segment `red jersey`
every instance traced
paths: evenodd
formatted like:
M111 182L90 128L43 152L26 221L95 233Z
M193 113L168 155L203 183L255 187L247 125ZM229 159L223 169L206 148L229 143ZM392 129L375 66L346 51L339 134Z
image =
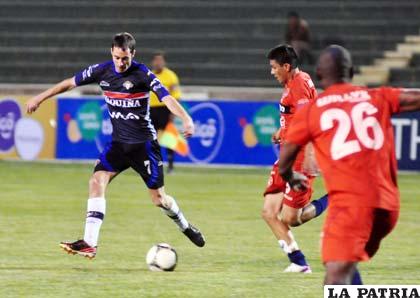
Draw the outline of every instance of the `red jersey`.
M315 101L317 95L315 87L309 75L305 72L299 71L294 75L292 79L287 82L279 104L280 114L280 144L283 143L284 139L296 112L300 107L311 102ZM294 167L294 169L301 172L304 160L304 148L298 155Z
M399 195L396 178L397 166L394 149L393 129L390 119L391 115L399 111L399 99L400 89L384 87L376 89L370 89L349 84L336 84L328 88L320 95L316 101L300 109L296 115L286 137L287 142L303 145L310 141L314 144L317 161L323 174L331 206L355 206L381 208L389 210L399 210Z

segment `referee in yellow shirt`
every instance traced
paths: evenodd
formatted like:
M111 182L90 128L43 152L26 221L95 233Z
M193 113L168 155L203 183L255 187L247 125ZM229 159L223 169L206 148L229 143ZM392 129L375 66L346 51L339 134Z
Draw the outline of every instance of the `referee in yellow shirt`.
M170 95L174 97L175 99L180 100L181 94L178 77L173 71L166 67L165 54L162 52L157 52L153 54L151 63L152 71L160 81L169 91ZM150 98L150 113L153 125L157 131L164 130L167 124L171 121L173 121L173 116L169 110L164 103L159 101L155 94L151 91ZM166 148L168 161L168 173L172 173L174 166L174 154L173 150Z

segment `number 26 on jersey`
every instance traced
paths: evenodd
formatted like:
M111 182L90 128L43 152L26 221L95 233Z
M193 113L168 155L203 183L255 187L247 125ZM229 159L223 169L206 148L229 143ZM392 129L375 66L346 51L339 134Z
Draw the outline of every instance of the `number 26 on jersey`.
M333 160L337 160L362 150L362 146L368 149L375 150L379 150L384 145L384 134L378 119L374 116L379 110L369 102L361 102L352 107L350 113L338 108L332 108L323 112L320 119L320 126L322 131L326 131L334 127L335 121L337 121L338 125L336 132L332 140L330 151ZM348 139L352 128L355 133L356 137L355 139Z

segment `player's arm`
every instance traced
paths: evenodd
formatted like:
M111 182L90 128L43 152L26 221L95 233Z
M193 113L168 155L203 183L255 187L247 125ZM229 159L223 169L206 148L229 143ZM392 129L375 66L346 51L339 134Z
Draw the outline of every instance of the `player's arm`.
M292 176L292 169L296 158L298 154L301 149L301 146L292 143L286 142L282 145L281 149L278 166L279 168L279 173L287 182Z
M403 112L416 111L420 110L420 89L401 89L401 91L399 95L399 100L400 112Z
M280 155L278 165L279 169L279 173L285 181L287 181L292 188L296 190L303 190L308 187L306 175L293 171L293 166L296 158L299 152L305 145L311 141L311 135L309 131L308 116L310 108L310 104L304 106L297 111L291 123L285 139L285 141L280 150Z
M317 176L319 173L319 171L315 155L314 147L312 143L308 143L304 148L304 150L303 171L308 174L313 176Z
M170 95L166 95L166 96L162 98L162 102L164 102L164 103L173 114L181 118L183 122L184 130L184 135L185 137L189 137L194 134L194 124L191 117L181 105L174 97Z
M194 123L191 118L185 110L177 100L171 95L170 95L168 90L164 87L156 76L147 67L143 66L143 70L147 75L149 79L150 89L152 91L156 94L157 98L166 105L171 113L181 118L184 129L184 137L191 137L194 133Z
M168 90L163 86L159 80L148 68L144 67L143 69L146 73L150 81L150 85L151 91L153 91L161 102L163 102L172 113L177 116L180 117L183 122L184 130L184 136L189 137L194 134L194 124L191 117L189 115L185 110L174 97L170 95Z
M168 86L170 94L177 100L180 100L181 98L181 92L179 80L178 76L174 73L172 73L172 80L171 78L172 83Z
M184 137L191 137L194 133L194 123L191 118L185 110L181 105L174 97L170 95L168 90L163 86L159 80L148 68L144 66L143 70L145 71L150 81L150 90L154 92L160 101L164 103L168 108L171 113L181 118L184 129Z
M171 96L177 100L180 101L181 97L181 92L179 82L179 80L177 76L173 71L171 74L171 83L168 87L168 90ZM170 113L169 117L169 121L172 122L174 121L174 114L172 113Z
M43 102L49 98L62 93L70 90L76 87L75 78L76 77L73 77L66 79L58 83L52 87L37 95L28 100L26 104L26 111L30 114L36 111L42 102Z
M300 173L293 171L293 166L296 158L298 154L302 147L294 143L286 142L281 146L279 161L278 165L279 169L279 173L285 181L287 181L292 188L296 190L304 190L308 188L307 177Z

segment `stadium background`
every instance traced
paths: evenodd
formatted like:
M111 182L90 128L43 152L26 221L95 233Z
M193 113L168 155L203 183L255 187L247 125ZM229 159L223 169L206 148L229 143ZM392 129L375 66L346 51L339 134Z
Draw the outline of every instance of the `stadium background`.
M312 55L316 57L322 48L332 42L342 44L351 50L357 72L355 82L371 86L386 84L409 87L419 87L420 63L420 41L418 15L420 11L420 2L411 0L398 1L310 1L235 1L40 1L0 1L0 49L3 60L0 66L0 92L4 107L0 117L4 119L6 112L5 100L25 95L31 95L45 87L38 84L51 84L69 76L89 65L109 59L110 39L115 32L130 31L137 39L137 59L149 65L153 51L163 50L167 53L169 66L178 73L183 86L185 106L191 108L197 104L187 100L201 100L209 103L194 108L199 133L191 140L192 151L188 158L177 157L178 161L222 164L269 165L275 157L276 151L269 142L269 137L278 125L275 103L281 91L270 74L265 56L268 49L284 40L288 11L297 11L309 24L312 37ZM21 140L18 147L41 147L38 154L34 148L25 158L59 158L72 159L95 158L109 135L109 118L100 100L87 106L80 102L70 105L59 99L56 105L49 104L50 121L41 124L38 141L26 127L33 127L34 122L23 123L15 138ZM419 118L414 115L406 115L395 121L400 168L410 170L420 170L420 137ZM25 149L12 147L5 137L1 139L0 157L23 156ZM70 95L80 99L92 94L100 95L98 87L88 87ZM314 64L300 67L314 76ZM44 153L46 146L50 146L55 142L56 152ZM26 117L21 109L21 115L15 115L15 120ZM72 106L74 110L68 111L66 106Z
M259 196L266 179L266 170L252 170L247 174L223 168L210 171L200 169L208 164L229 166L250 165L268 166L275 160L277 151L268 140L278 124L277 102L282 90L271 76L265 55L268 49L283 41L287 12L296 10L309 24L312 37L312 53L315 58L322 48L331 42L345 45L352 53L357 72L355 83L371 86L386 84L395 86L420 87L420 0L316 1L279 1L220 0L208 1L162 0L154 1L0 0L0 171L3 178L1 184L1 241L5 244L49 241L46 235L35 234L39 239L35 241L30 231L35 228L29 219L41 222L42 209L53 211L57 218L48 218L38 229L46 234L57 225L60 205L49 206L51 198L63 195L66 206L76 214L84 212L81 201L85 194L68 181L85 186L90 168L83 165L56 165L32 163L17 163L9 160L64 160L71 163L76 160L86 160L90 164L110 136L109 121L99 89L93 86L77 89L45 104L32 117L24 114L24 102L31 96L88 65L110 59L109 53L110 41L114 33L125 31L132 33L137 41L137 59L148 65L153 51L165 50L169 66L180 76L184 96L183 103L193 116L199 129L196 137L190 140L191 154L185 158L177 156L177 163L198 164L192 169L181 169L175 177L168 177L168 185L178 184L171 189L186 197L184 201L193 217L200 217L209 206L207 201L210 197L226 216L233 211L225 206L224 196L240 196L247 205L243 214L236 214L235 221L245 218L260 228L252 232L266 237L255 241L263 251L253 250L248 253L256 257L255 264L235 265L235 260L223 259L216 265L210 262L221 259L220 253L228 248L240 254L240 245L247 246L253 237L247 237L235 244L226 245L227 238L215 238L216 253L195 258L214 272L226 270L234 285L243 291L228 291L232 284L206 275L203 279L214 283L216 296L272 296L256 285L268 287L279 277L271 274L278 265L261 257L261 253L266 253L276 260L281 258L270 235L258 218ZM69 265L73 272L71 278L77 278L78 273L95 272L91 264L87 270L79 261L74 265L55 256L51 264L44 258L52 256L48 249L38 255L43 261L33 261L22 247L23 258L16 254L9 258L10 251L1 250L0 268L5 273L1 279L5 285L1 297L59 297L70 284L49 288L57 277L68 278L63 272L54 272L55 266ZM420 115L407 114L394 118L396 149L400 169L420 171ZM93 283L105 283L118 274L144 275L136 271L142 261L142 255L152 243L166 237L187 255L196 253L174 235L168 236L157 230L153 216L146 215L142 224L154 226L151 236L143 237L139 248L140 258L132 248L132 256L115 271L110 270L111 261L98 262L98 267L110 274L105 278L96 276ZM420 265L419 259L402 238L394 238L383 259L385 266L371 276L370 283L379 283L374 274L386 281L386 274L399 256L394 254L400 247L415 260L400 272L401 283L420 280L420 276L412 274L413 266ZM420 211L412 200L420 197L417 174L401 177L406 202L404 234L415 231L419 224L413 224ZM309 256L317 263L317 236L320 222L309 226L301 236L303 244L313 248ZM193 281L174 292L167 286L160 286L168 295L185 297L198 295ZM195 203L187 201L188 194L182 186L199 173L202 178L192 190L198 193ZM208 231L215 219L226 225L237 225L243 233L250 227L207 214L202 223ZM129 173L110 190L115 198L124 197L117 189L125 189L124 178L132 184L138 183L133 173ZM148 283L145 287L155 295L161 295L159 283L146 278L131 282ZM309 279L311 291L320 287L322 273ZM196 264L187 264L179 268L183 277L192 278L182 270L194 272ZM287 297L316 295L301 288L295 294L284 292ZM132 202L122 206L115 218L134 206ZM314 77L314 64L300 67ZM142 190L127 190L127 196L142 196ZM259 265L268 277L264 282L258 279ZM105 287L115 297L126 297L121 292ZM123 256L111 252L118 247L110 246L109 252L116 260ZM287 278L286 282L302 288L301 282ZM63 217L78 225L80 217ZM242 284L241 277L254 287L252 291ZM55 231L54 242L61 241L62 233ZM19 291L18 276L22 277L24 287ZM241 191L235 188L236 183L247 184ZM37 268L45 275L45 283L39 278ZM224 192L209 185L209 181L221 189L228 185ZM138 290L130 284L128 294ZM52 183L46 189L41 186L46 181ZM29 216L28 222L21 222L22 216ZM164 277L165 282L173 281L174 277ZM218 283L227 290L219 292ZM323 192L319 183L317 196ZM256 275L241 276L249 271ZM40 175L36 178L31 175L33 171ZM224 262L230 266L228 271L223 266ZM42 293L35 290L41 284ZM117 227L109 225L109 232ZM112 234L104 237L110 241ZM87 285L80 283L80 290Z

